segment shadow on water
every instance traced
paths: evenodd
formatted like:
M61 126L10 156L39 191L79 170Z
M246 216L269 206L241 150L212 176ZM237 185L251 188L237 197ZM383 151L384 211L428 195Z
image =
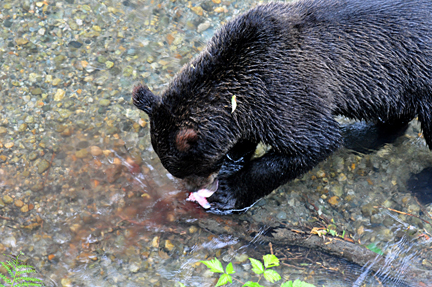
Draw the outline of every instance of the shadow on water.
M0 5L0 254L25 254L19 259L35 267L48 286L176 286L178 281L190 286L215 286L217 277L198 261L217 257L225 264L234 262L235 277L242 281L255 280L248 257L260 258L273 251L283 262L277 270L285 280L300 279L319 286L411 286L404 277L413 265L430 270L431 206L424 206L413 196L418 190L425 195L429 194L432 156L422 140L418 123L414 121L395 137L381 141L364 131L361 123L351 127L351 142L362 149L356 151L342 149L303 177L289 183L259 202L244 215L218 216L206 213L197 204L186 201L187 193L179 182L168 175L151 148L147 117L130 104L130 92L134 83L143 82L159 93L179 68L201 50L205 42L224 21L256 4L252 1L200 1L195 3L180 1L31 1L5 0ZM340 233L345 232L351 241L384 252L388 262L378 273L370 272L373 262L360 266L317 250L296 245L272 244L263 239L271 228L286 226L300 230L315 226L326 228L331 225ZM374 150L360 141L362 137L373 143ZM369 126L365 130L382 133ZM7 270L0 268L0 273L7 276ZM264 286L281 286L266 282Z

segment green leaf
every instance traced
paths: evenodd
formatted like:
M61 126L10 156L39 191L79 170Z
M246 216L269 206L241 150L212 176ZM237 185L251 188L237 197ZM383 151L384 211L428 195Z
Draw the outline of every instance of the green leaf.
M216 258L212 259L214 260L206 261L199 261L202 263L206 265L212 272L219 273L224 273L224 270L222 265L220 261Z
M383 255L384 254L382 250L381 249L377 247L375 243L371 243L365 247L372 251L380 255Z
M7 270L11 277L15 276L14 275L13 271L9 268L13 266L8 260L7 263L1 262L1 265Z
M232 283L232 277L230 275L226 274L222 274L219 279L216 285L214 286L216 287L224 285L228 283Z
M271 269L267 269L269 270L265 270L264 274L264 278L268 281L272 283L273 283L280 280L281 278L281 276L275 271Z
M291 281L287 281L289 282L286 282L282 284L281 283L281 287L293 287L293 282Z
M275 255L271 254L268 254L263 256L264 262L265 267L267 268L276 267L274 266L279 266L279 260Z
M249 258L249 259L251 262L253 268L252 269L253 272L259 275L260 273L261 275L264 271L264 267L262 263L260 261L253 258Z
M235 273L232 263L231 262L227 265L226 270L226 274L231 274Z
M179 282L177 283L181 286L179 287L185 287L185 285L183 283Z
M6 282L5 283L12 285L12 280L11 280L5 276L1 274L0 275L0 279L2 279ZM0 286L4 286L2 285L0 285Z
M329 230L329 232L332 236L336 237L337 236L337 232L334 230Z
M249 281L245 283L242 287L248 286L249 287L265 287L256 282Z

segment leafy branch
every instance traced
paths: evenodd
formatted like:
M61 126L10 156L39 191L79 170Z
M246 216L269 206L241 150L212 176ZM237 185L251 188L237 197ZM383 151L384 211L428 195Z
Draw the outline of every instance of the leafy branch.
M265 280L272 283L273 283L282 279L278 272L270 268L279 266L279 259L275 255L271 254L263 255L263 260L264 264L260 261L253 258L249 258L252 266L252 271L259 276L258 280L256 282L250 281L244 283L230 275L235 273L232 263L230 262L224 270L221 262L217 258L207 261L200 261L204 264L214 273L222 273L217 282L215 287L221 286L230 283L232 283L233 279L243 284L242 287L265 287L259 283L263 276ZM314 287L314 285L298 280L293 281L289 281L282 284L281 287ZM180 282L180 286L186 286L181 283Z
M18 258L21 253L15 257L10 256L11 260L4 262L0 262L0 263L7 271L10 277L0 274L0 278L7 286L0 283L0 287L5 287L9 286L13 287L32 286L43 286L43 281L37 278L29 277L28 274L32 273L36 273L36 269L32 266L22 264L22 263Z

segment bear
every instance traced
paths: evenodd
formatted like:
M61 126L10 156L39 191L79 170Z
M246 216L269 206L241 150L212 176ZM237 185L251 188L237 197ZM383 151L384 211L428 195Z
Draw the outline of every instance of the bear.
M418 116L426 144L432 149L432 0L300 0L292 3L271 3L258 6L230 20L217 31L200 54L182 67L159 97L154 94L145 85L139 84L133 90L133 105L149 114L151 142L164 167L175 177L182 179L189 190L197 191L217 182L217 190L208 199L211 212L223 214L245 211L257 201L278 187L302 175L324 160L342 145L341 128L335 119L337 115L380 125L402 126ZM262 157L253 157L254 151L259 142L271 147Z

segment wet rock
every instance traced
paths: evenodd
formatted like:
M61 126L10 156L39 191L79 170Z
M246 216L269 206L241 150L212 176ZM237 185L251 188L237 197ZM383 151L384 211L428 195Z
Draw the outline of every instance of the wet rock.
M75 156L78 158L82 158L80 159L87 157L88 155L88 150L86 148L82 148L84 149L81 149L75 153Z
M24 204L25 203L21 200L17 200L14 202L15 206L20 207L22 207Z
M134 273L138 272L140 268L139 263L133 262L134 263L130 264L128 268L130 272Z
M73 285L71 279L67 278L63 278L62 280L61 278L61 283L63 287L72 287ZM70 1L72 0L68 0ZM72 2L73 4L73 1Z
M378 209L374 208L374 204L370 203L369 204L363 205L362 208L362 212L364 216L369 217L370 217L375 214L379 212L376 210Z
M339 203L340 199L338 196L331 196L333 197L329 198L328 202L332 205L337 205Z
M61 101L64 97L65 95L65 91L61 89L58 89L55 95L54 96L54 101Z
M21 212L25 213L29 211L29 206L30 205L26 204L22 206L20 210L21 210Z
M69 42L69 46L68 44L69 47L77 49L81 47L83 44L77 41L73 41Z
M106 99L102 99L99 101L99 105L104 106L109 106L110 104L110 100Z
M200 33L201 33L206 30L211 26L209 21L208 23L206 20L206 22L199 24L197 28L197 32Z
M4 143L4 147L8 149L12 148L14 145L14 143L13 142L9 142L5 144Z
M37 183L31 187L30 190L34 192L37 192L42 190L43 188L43 184L41 183Z
M11 198L9 195L5 195L4 197L3 195L3 199L4 203L9 204L13 202L12 196Z
M64 118L64 119L69 117L72 113L72 111L65 109L59 109L58 112L61 117Z
M90 150L91 155L96 157L99 156L103 153L102 149L97 146L92 146L91 145Z
M32 161L36 159L37 157L37 153L35 152L31 152L28 157L30 161L31 159Z
M46 160L45 159L41 160L38 164L37 169L38 169L38 173L41 174L47 170L50 166L50 163Z
M28 127L27 123L24 123L20 125L18 129L19 132L23 132L26 131L27 127Z
M105 170L105 173L107 177L107 181L110 183L112 183L116 181L120 176L122 171L122 166L120 165L116 165L114 164Z
M28 43L29 41L27 39L23 38L17 38L15 41L18 46L24 45Z

